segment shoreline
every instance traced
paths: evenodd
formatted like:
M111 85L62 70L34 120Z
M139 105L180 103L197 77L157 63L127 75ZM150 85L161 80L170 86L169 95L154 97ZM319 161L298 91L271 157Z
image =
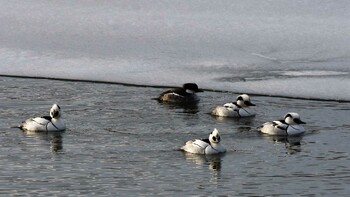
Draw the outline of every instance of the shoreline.
M170 86L152 85L136 84L120 82L104 81L95 80L79 79L60 78L54 77L48 77L32 76L12 75L0 74L0 77L14 78L35 79L39 79L54 80L61 81L74 82L91 83L110 84L135 87L154 88L175 88L175 86ZM350 100L338 99L339 100L331 99L311 98L307 98L288 96L278 95L260 94L247 92L243 92L248 94L252 96L263 96L281 98L293 99L302 100L321 101L325 101L341 103L350 103ZM221 90L209 89L201 88L202 90L212 92L232 93L237 94L241 94L242 92L226 91Z

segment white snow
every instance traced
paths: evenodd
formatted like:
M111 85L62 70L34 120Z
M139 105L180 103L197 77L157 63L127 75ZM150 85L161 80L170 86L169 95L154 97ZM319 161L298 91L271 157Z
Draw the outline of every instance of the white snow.
M128 83L133 84L178 86L186 82L196 82L202 88L239 92L306 98L342 100L350 101L350 68L349 64L350 56L350 5L347 0L329 1L306 0L302 1L273 0L269 1L240 0L216 1L203 0L193 1L124 0L118 1L99 1L95 0L59 1L10 1L0 0L0 75L8 75L59 78Z

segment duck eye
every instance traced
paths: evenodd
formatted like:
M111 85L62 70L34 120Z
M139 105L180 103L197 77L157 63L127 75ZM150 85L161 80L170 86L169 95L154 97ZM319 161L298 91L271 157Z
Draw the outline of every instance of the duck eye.
M213 141L216 141L216 137L214 136L212 137Z
M51 112L51 116L53 117L57 117L59 113L59 112L55 110L56 111Z

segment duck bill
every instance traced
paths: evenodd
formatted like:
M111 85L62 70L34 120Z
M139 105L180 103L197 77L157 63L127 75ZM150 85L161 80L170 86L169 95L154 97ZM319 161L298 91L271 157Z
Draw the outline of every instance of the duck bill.
M203 90L199 89L197 90L195 91L197 92L203 92Z
M299 119L293 121L296 123L299 124L307 124Z
M245 105L250 106L257 106L249 101L245 101L245 103L244 101Z

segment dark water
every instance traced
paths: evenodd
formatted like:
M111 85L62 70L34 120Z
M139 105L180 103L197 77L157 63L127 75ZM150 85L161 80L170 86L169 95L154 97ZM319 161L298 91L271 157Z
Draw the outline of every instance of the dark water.
M82 195L97 196L187 196L191 195L208 196L226 195L235 196L344 196L350 195L350 160L349 156L350 122L350 103L288 99L254 96L251 100L259 106L255 109L258 114L255 118L238 120L224 119L216 119L207 114L215 105L230 101L238 95L230 93L208 92L200 93L201 101L197 108L185 108L160 104L150 99L160 93L164 89L123 86L119 85L18 78L0 78L0 195L9 196L53 196ZM290 111L299 112L303 121L309 123L305 127L307 131L305 135L299 138L278 139L259 134L254 129L265 121L278 118ZM28 117L46 115L54 101L61 105L68 130L63 133L27 134L18 129L12 128ZM213 157L187 155L177 150L186 140L207 137L214 127L221 132L222 142L229 151L223 156Z

